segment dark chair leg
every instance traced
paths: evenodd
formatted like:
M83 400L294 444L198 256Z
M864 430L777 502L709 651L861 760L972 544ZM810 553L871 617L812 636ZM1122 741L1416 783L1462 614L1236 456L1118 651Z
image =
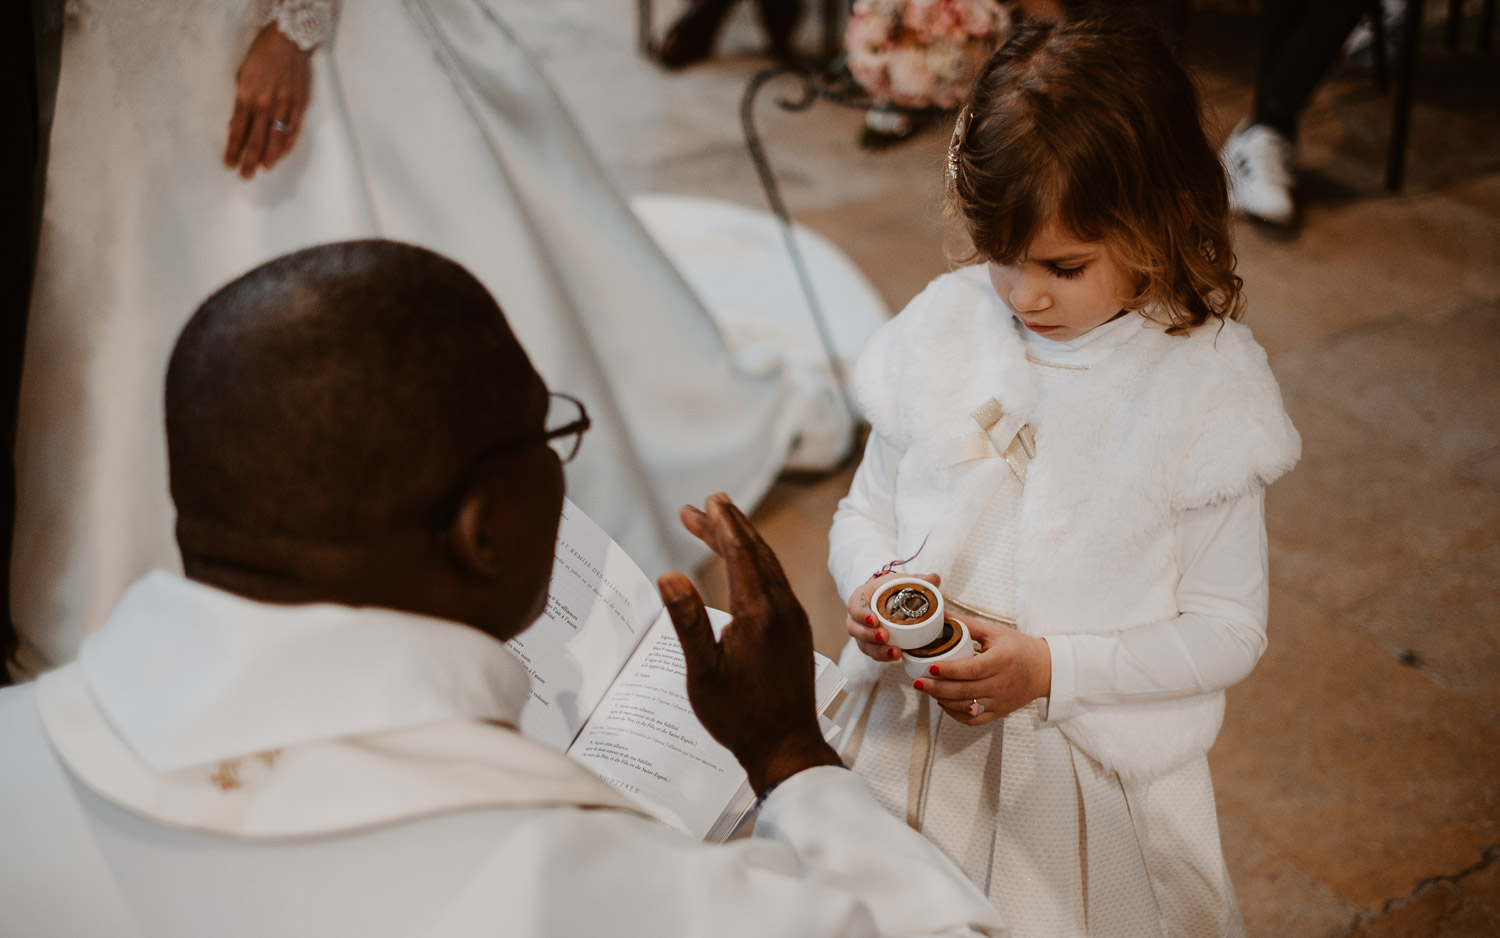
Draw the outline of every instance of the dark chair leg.
M1412 109L1415 74L1423 23L1423 0L1407 0L1406 17L1403 27L1395 77L1392 124L1387 162L1386 189L1393 193L1400 192L1403 183L1407 142Z
M1383 6L1380 0L1373 0L1369 3L1367 15L1370 21L1372 32L1372 44L1371 49L1374 81L1377 91L1382 94L1388 91L1390 82L1387 49L1387 31Z
M1445 47L1450 51L1457 49L1459 42L1463 17L1463 0L1449 0L1445 28L1444 39Z

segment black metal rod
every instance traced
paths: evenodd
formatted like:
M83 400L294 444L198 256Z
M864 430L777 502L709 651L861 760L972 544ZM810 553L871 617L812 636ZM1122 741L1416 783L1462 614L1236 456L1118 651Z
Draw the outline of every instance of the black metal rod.
M782 99L777 104L785 110L800 111L808 109L819 96L819 90L811 74L805 70L784 66L765 70L752 77L743 95L741 105L741 120L747 148L772 211L780 222L784 242L816 327L819 339L851 419L854 434L861 422L858 409L853 399L847 378L803 254L794 235L794 230L777 182L755 125L754 114L755 101L761 89L771 80L784 75L794 76L802 82L802 97L796 100Z
M1391 131L1387 162L1386 187L1389 192L1396 193L1402 190L1408 136L1410 125L1417 60L1423 24L1423 0L1408 0L1396 70Z
M1383 5L1379 0L1370 0L1366 15L1370 22L1372 35L1371 52L1375 86L1379 93L1384 94L1389 90L1390 78L1387 51L1387 30Z

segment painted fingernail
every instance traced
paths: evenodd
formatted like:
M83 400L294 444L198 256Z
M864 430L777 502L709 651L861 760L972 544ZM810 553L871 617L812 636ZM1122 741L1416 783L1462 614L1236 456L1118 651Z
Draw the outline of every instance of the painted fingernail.
M899 657L900 652L898 648L892 646L889 650L889 658L893 660Z
M867 626L874 627L875 625L875 621L873 615L867 615L865 618L865 622Z
M933 676L939 676L939 670L938 665L934 664L929 667L929 673Z
M919 679L919 680L914 681L914 688L920 691L924 689L923 681Z
M876 637L876 641L883 644L887 641L887 636L883 630L877 630L875 637Z

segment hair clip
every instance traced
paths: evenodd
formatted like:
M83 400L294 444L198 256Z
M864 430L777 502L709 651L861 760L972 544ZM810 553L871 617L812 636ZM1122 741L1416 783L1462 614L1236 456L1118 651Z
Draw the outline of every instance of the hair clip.
M947 174L950 181L956 182L957 170L957 159L967 131L970 114L970 110L966 105L958 115L948 151L947 158Z

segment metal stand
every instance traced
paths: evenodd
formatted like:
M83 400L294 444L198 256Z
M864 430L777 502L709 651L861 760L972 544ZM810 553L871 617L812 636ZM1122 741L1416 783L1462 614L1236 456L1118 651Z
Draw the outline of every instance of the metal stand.
M793 233L792 223L755 123L755 103L760 91L770 82L782 76L795 77L801 84L799 97L778 99L776 104L784 110L792 112L806 111L819 100L854 109L868 109L877 103L843 71L823 72L804 67L783 65L758 72L747 85L741 101L741 121L746 145L771 209L779 220L785 245L816 326L820 342L855 428L861 423L858 409L852 397L845 372L835 347L830 329L804 257Z
M1403 182L1417 60L1423 24L1423 0L1408 0L1397 59L1394 86L1392 124L1387 160L1386 187L1389 192L1395 193L1401 190Z

